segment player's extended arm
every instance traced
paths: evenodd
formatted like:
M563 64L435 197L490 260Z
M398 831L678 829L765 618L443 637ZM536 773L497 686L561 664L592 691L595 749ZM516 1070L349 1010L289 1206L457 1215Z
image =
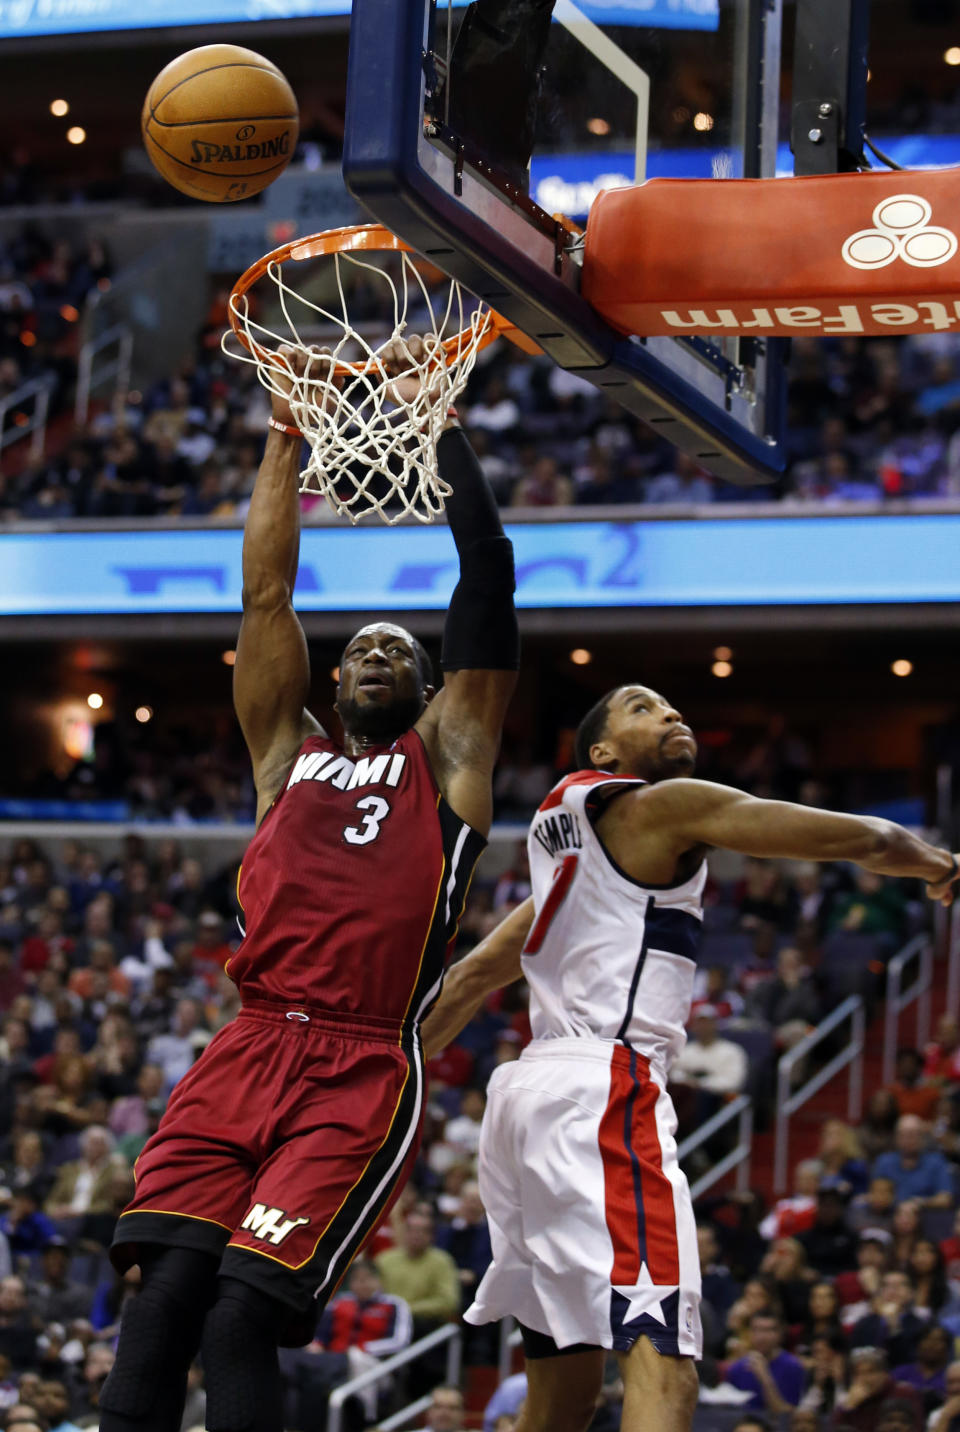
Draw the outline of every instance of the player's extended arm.
M960 872L957 858L911 834L904 828L885 819L836 813L779 801L760 799L729 787L690 779L673 779L652 786L634 796L639 811L641 801L648 802L643 825L668 830L679 850L699 844L719 847L762 858L788 858L821 861L850 861L878 874L922 879L927 883L929 896L950 905Z
M251 757L257 794L257 821L261 819L280 787L305 735L323 730L305 710L310 678L306 640L292 603L297 571L300 533L299 475L302 440L299 435L270 428L245 523L243 546L243 610L233 675L234 705ZM276 421L294 430L294 420L285 397L272 393L272 414ZM291 362L301 370L308 357L286 349Z
M456 814L485 835L492 819L491 775L499 750L503 718L516 683L519 660L519 633L513 598L515 577L512 545L504 533L496 501L468 439L456 422L448 423L437 444L440 477L453 489L445 504L448 524L459 554L460 578L451 597L444 628L441 659L445 686L417 725L430 753L442 792Z
M532 896L521 904L463 959L447 972L440 998L421 1026L421 1036L425 1055L429 1059L444 1049L479 1011L488 995L521 977L520 957L534 918L534 904Z

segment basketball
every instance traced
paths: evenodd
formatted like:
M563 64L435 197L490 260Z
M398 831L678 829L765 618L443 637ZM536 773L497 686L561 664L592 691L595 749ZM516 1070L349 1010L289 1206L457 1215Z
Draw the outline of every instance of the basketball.
M288 81L276 66L253 50L226 44L213 44L193 49L176 58L159 73L147 93L140 121L145 148L154 166L171 185L194 198L217 203L243 200L261 191L281 174L293 155L299 131L298 104Z

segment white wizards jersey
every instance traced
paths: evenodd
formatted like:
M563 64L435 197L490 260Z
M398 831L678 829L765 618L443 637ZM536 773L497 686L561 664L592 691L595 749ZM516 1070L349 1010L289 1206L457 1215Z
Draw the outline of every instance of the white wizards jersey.
M533 819L528 839L532 885L537 915L523 952L522 967L530 989L530 1014L533 1037L538 1040L572 1036L621 1042L647 1057L653 1074L665 1079L670 1066L683 1048L692 995L707 869L704 861L688 881L672 887L643 886L624 873L605 850L591 822L613 791L645 785L643 781L590 770L567 777L550 792Z

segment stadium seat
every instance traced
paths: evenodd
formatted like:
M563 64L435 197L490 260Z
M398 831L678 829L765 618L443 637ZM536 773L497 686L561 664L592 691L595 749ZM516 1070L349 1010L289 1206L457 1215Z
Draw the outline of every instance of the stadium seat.
M719 965L731 968L737 965L749 963L753 954L753 941L747 934L731 932L724 933L705 931L701 941L698 957L698 962L701 967L708 968L715 965Z

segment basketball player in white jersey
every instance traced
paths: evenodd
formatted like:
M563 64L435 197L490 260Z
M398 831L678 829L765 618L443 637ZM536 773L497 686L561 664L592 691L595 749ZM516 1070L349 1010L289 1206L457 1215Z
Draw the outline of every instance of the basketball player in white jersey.
M579 772L558 783L537 812L528 835L533 895L449 974L442 998L422 1028L428 1056L448 1044L493 990L523 974L529 983L533 1040L518 1061L497 1068L490 1082L480 1148L480 1191L490 1220L494 1259L465 1318L480 1324L514 1314L523 1328L529 1387L517 1432L582 1432L592 1420L606 1348L619 1353L625 1386L622 1432L681 1432L690 1426L698 1387L693 1361L701 1352L697 1239L689 1189L676 1157L676 1119L666 1089L671 1064L683 1047L692 991L708 848L718 846L756 857L851 861L877 873L923 879L932 898L950 904L960 872L957 859L890 822L754 798L736 789L691 779L697 744L679 714L663 697L637 684L612 691L587 714L576 737Z

